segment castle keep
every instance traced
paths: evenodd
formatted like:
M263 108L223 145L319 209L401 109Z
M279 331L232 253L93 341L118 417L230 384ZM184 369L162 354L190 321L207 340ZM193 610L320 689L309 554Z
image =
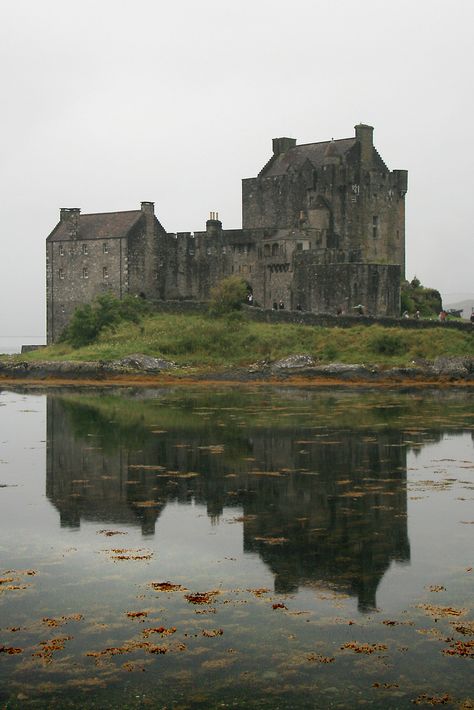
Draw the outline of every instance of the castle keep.
M60 220L47 239L47 342L57 341L76 308L107 290L119 298L128 293L154 300L206 300L213 285L226 276L237 274L245 280L256 304L266 309L281 301L286 308L324 313L349 312L358 304L363 304L367 314L379 316L399 316L400 281L404 274L405 252L405 196L407 189L407 171L388 169L373 144L373 127L359 123L352 138L300 145L292 138L273 139L273 154L257 176L242 180L242 229L224 230L217 213L211 213L205 231L167 233L155 215L153 202L141 202L141 210L83 215L78 208L61 209Z

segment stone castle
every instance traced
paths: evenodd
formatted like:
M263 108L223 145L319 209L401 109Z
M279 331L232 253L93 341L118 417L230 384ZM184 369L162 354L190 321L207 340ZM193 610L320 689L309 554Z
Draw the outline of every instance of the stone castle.
M367 314L377 316L399 316L400 282L404 275L405 251L405 196L407 189L407 170L389 170L373 144L373 127L359 123L352 138L297 145L295 139L285 137L273 139L273 154L257 176L242 180L242 229L224 230L216 212L211 212L205 231L168 233L156 218L153 202L142 202L140 210L82 215L79 208L61 208L60 220L47 239L47 343L57 341L76 308L106 291L120 298L127 294L139 295L151 300L207 300L212 287L223 278L236 273L244 279L256 305L266 308L282 303L285 308L324 313L349 312L362 303Z

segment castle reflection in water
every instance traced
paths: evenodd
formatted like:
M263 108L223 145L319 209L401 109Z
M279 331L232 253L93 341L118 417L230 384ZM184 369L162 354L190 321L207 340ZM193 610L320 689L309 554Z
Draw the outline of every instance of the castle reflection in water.
M62 526L79 527L82 520L107 525L140 526L144 536L154 536L158 518L170 500L184 505L194 502L205 506L210 517L217 522L225 508L243 522L243 552L257 553L272 572L276 592L293 592L302 587L327 588L357 597L359 609L368 611L376 607L376 592L383 575L393 561L405 563L411 558L407 529L406 444L401 427L380 425L375 419L363 427L351 427L340 417L323 417L324 411L344 410L344 402L323 401L319 417L305 417L304 407L295 417L273 403L273 412L262 420L252 399L247 399L237 407L221 407L222 402L189 397L185 401L131 400L124 397L59 396L47 396L47 497L58 510Z

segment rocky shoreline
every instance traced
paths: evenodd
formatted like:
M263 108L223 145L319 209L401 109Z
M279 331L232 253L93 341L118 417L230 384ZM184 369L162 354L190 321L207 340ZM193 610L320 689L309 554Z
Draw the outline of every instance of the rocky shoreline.
M432 362L419 360L406 367L388 367L380 365L348 364L338 363L320 364L307 354L293 355L278 361L260 361L246 367L218 370L190 368L189 372L172 362L140 354L135 354L117 360L88 362L70 361L21 361L10 359L0 360L0 384L11 381L46 382L51 381L70 382L78 385L97 382L119 384L139 381L149 386L155 383L161 385L170 380L174 382L206 381L239 382L306 381L311 384L328 383L394 384L398 383L441 384L451 383L462 385L474 385L474 356L441 357Z

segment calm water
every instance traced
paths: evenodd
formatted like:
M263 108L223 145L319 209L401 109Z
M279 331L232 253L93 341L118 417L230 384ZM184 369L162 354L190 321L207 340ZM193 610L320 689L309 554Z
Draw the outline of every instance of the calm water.
M360 705L376 708L411 708L414 702L461 707L474 698L474 393L423 391L401 393L244 388L107 391L59 391L42 394L0 392L0 708L47 707L130 708L346 708Z

